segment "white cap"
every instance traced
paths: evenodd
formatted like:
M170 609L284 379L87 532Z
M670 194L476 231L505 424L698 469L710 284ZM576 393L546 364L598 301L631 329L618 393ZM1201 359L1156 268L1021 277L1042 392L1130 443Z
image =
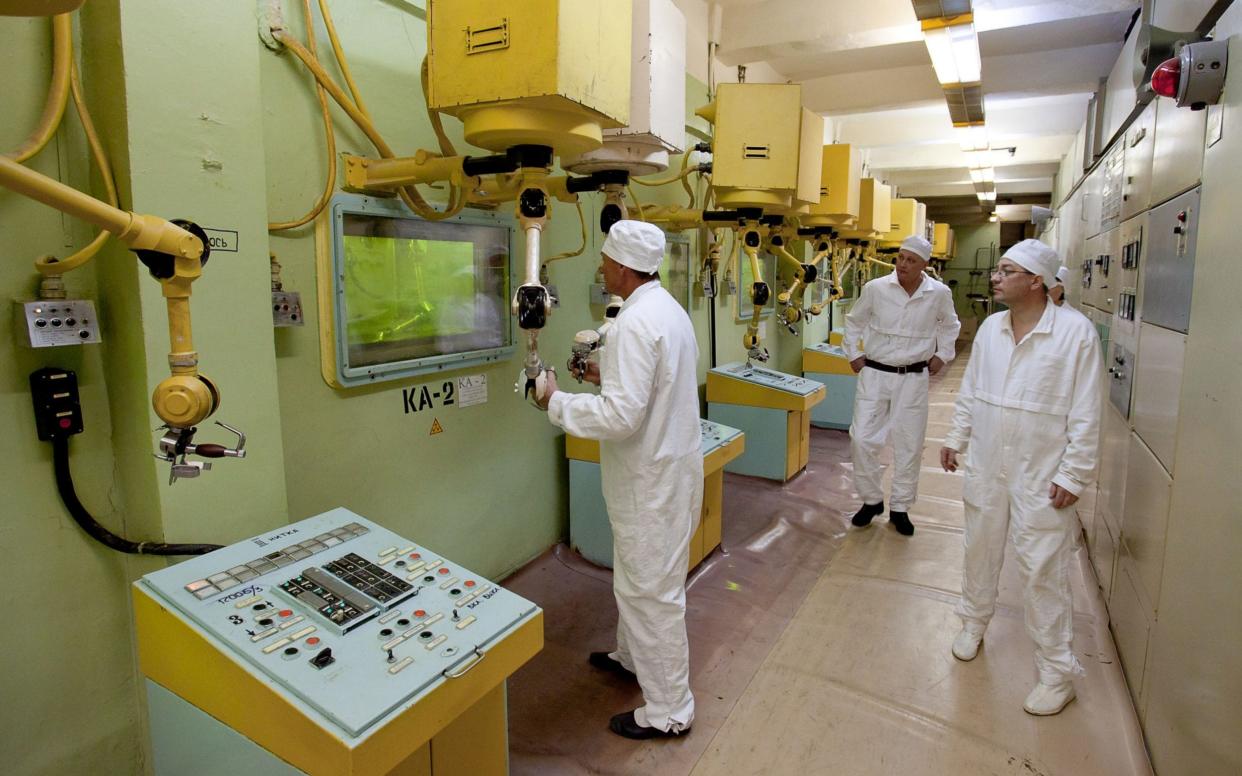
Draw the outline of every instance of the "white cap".
M903 240L901 244L900 249L914 254L920 257L925 262L930 260L932 246L930 242L921 236L915 235L911 235Z
M663 259L666 241L664 231L652 224L635 220L621 220L612 225L602 246L601 251L604 255L621 264L638 272L649 274L657 271Z
M1057 272L1060 267L1060 260L1056 251L1046 244L1036 239L1025 239L1008 249L1001 258L1009 260L1036 275L1040 276L1046 286L1055 286Z
M1069 270L1067 266L1061 266L1056 273L1056 284L1064 286L1065 282L1068 278Z

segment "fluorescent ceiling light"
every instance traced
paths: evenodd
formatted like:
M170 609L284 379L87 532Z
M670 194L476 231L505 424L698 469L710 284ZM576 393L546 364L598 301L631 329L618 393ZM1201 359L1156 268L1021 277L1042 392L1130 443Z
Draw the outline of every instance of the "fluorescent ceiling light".
M955 128L955 133L958 139L959 145L962 151L986 150L989 145L986 127L980 124L971 126L959 127Z
M974 183L989 183L994 182L995 178L994 169L990 167L973 169L969 170L971 178Z
M941 85L964 83L976 83L981 81L981 65L978 40L973 22L924 30L924 39L938 79Z
M995 189L991 191L984 191L976 192L976 196L980 202L994 201L996 198L996 194Z

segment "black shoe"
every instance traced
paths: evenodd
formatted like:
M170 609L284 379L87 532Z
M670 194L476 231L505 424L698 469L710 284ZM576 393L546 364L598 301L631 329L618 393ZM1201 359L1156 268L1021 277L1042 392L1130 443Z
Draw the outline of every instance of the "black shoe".
M634 711L629 711L613 716L610 721L609 726L611 731L620 736L631 739L640 740L659 738L674 738L688 734L689 728L677 732L660 730L656 728L639 725L635 720Z
M900 535L911 536L914 532L914 527L909 518L907 512L901 511L890 511L890 522Z
M636 675L627 669L618 661L610 657L609 652L592 652L589 656L589 664L598 669L615 673L631 680L636 680Z
M873 518L884 513L884 504L881 502L877 504L865 504L856 512L851 521L854 526L859 527L864 527L870 524Z

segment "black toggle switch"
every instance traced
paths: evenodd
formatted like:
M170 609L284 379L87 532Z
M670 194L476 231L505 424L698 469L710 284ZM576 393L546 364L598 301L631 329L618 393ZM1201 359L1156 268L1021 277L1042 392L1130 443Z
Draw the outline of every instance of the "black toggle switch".
M321 670L335 662L335 658L332 654L331 648L324 648L313 657L309 661L312 666Z

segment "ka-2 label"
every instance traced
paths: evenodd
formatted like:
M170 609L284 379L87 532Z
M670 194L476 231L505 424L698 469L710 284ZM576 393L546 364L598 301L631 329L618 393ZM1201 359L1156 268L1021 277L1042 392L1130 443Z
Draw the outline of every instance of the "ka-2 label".
M403 405L405 414L416 413L425 409L450 406L454 404L455 381L445 381L437 387L425 385L403 389Z

